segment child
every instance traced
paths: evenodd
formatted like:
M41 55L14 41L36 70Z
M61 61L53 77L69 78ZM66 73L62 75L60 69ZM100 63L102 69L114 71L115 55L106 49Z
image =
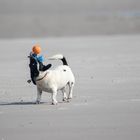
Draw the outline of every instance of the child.
M36 67L35 64L36 66L38 62L39 64L39 71L45 71L51 67L51 64L46 65L46 67L43 63L44 59L42 55L41 56L37 56L40 54L41 50L40 46L39 45L35 45L34 47L33 45L32 52L31 52L29 57L30 59L30 64L29 65L30 69L31 80L29 80L26 82L30 83L32 79L32 81L35 85L36 84L35 80L39 73L34 67Z
M51 64L45 65L47 66L43 65L44 57L42 55L38 56L41 52L41 49L39 45L34 45L36 46L33 46L32 50L31 55L39 64L39 70L41 71L45 71L51 67Z

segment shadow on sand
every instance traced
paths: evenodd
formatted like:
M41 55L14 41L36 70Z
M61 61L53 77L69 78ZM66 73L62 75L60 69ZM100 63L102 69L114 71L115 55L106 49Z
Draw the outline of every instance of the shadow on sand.
M39 105L35 103L37 102L25 102L21 101L19 102L3 102L1 103L0 101L0 106L4 106L15 105ZM45 104L45 102L40 102L40 104Z
M21 101L17 102L0 102L0 106L10 106L14 105L12 106L16 105L39 105L43 104L48 105L52 105L52 102L41 102L38 104L36 102L24 101ZM58 104L65 103L69 103L69 101L59 101Z

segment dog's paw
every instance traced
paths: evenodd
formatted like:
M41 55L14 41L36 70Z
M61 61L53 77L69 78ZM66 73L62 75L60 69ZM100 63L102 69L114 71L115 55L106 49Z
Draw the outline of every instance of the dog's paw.
M68 100L71 100L72 98L72 96L70 96L69 95Z
M52 104L53 105L57 105L59 103L57 101L53 101Z
M36 101L35 104L40 104L40 101Z
M69 100L67 98L63 98L63 101L66 102Z

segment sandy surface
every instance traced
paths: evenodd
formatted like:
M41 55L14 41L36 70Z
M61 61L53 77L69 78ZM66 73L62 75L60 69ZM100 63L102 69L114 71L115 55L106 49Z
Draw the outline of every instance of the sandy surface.
M133 140L140 140L140 36L99 36L97 37L87 37L65 38L32 39L8 40L0 40L0 46L1 50L0 61L1 66L0 75L0 140L23 140L27 139L32 140L56 140L54 139L63 140ZM76 84L74 90L74 97L70 103L63 103L61 92L57 96L59 104L55 106L51 105L50 93L43 93L42 102L39 106L34 104L36 97L36 89L34 85L26 83L29 77L28 61L27 57L32 45L37 42L41 43L43 54L47 57L57 53L61 53L65 55L76 77ZM53 63L53 67L60 64L60 62L48 61L46 58L46 63Z

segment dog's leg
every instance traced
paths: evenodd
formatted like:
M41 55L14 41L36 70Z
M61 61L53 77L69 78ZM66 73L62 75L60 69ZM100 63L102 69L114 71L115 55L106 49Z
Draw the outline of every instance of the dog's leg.
M67 96L66 91L66 87L65 87L61 90L63 94L63 101L67 101Z
M40 104L41 99L42 91L41 89L37 88L37 95L36 104Z
M57 91L57 89L53 89L52 96L52 104L55 105L58 103L56 99Z
M73 91L74 83L73 82L69 82L68 86L69 84L69 92L68 99L72 99L73 95Z

